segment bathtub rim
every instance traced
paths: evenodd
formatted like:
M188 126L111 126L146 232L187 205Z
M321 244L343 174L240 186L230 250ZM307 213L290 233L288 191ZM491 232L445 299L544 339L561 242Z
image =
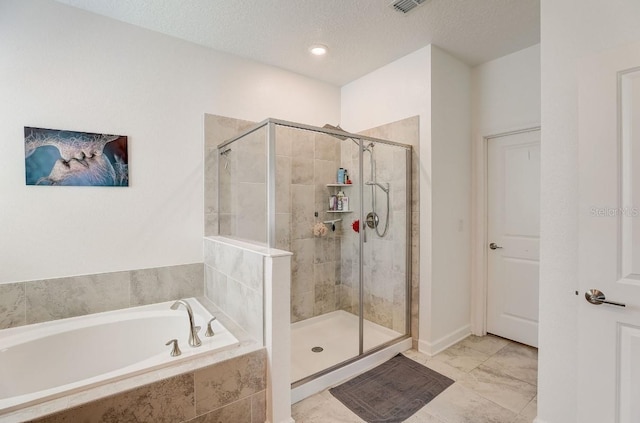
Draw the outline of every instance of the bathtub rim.
M223 312L212 302L204 296L193 297L210 313L217 318L224 327L239 340L239 345L225 349L213 351L209 354L202 354L191 359L158 369L146 371L104 384L57 397L34 402L28 405L20 405L8 410L0 412L0 419L5 423L17 423L42 417L82 405L182 374L189 373L256 351L264 349L264 346L252 338L237 324Z
M150 355L138 356L143 358L101 373L96 373L84 378L60 385L12 396L0 398L0 412L6 412L48 400L93 388L144 373L157 371L165 367L173 366L201 355L234 348L240 344L236 337L219 321L213 321L218 337L203 338L201 348L194 348L183 345L183 351L180 356L171 358L168 354L169 349L156 344L156 352ZM183 311L170 310L173 300L164 302L79 316L17 327L6 331L0 341L0 349L16 347L36 341L70 333L87 330L105 325L118 324L125 321L134 321L144 319L146 323L161 322L162 318L170 318L181 333L184 326L185 339L179 338L186 343L187 328L186 323L186 315L182 315ZM194 323L204 328L211 314L196 298L185 298L193 310ZM77 353L72 350L68 350L72 355ZM109 338L104 338L105 346ZM46 350L42 358L46 360ZM171 336L175 336L175 331Z

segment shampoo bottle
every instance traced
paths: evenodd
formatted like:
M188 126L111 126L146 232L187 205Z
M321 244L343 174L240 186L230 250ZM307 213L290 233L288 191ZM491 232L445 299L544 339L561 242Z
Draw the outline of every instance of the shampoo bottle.
M337 176L337 183L340 184L344 184L345 182L345 169L341 167L341 168L338 169Z
M344 193L340 190L337 194L336 196L337 198L337 210L339 211L343 211L344 209L343 201L344 197Z

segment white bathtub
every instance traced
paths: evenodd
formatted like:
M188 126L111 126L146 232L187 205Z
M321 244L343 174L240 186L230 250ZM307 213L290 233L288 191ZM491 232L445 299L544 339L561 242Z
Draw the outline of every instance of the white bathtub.
M238 340L216 320L212 325L215 334L212 338L203 336L211 315L196 299L187 299L194 312L195 325L202 327L199 333L203 345L196 348L188 346L189 324L186 309L182 306L175 311L170 309L171 302L162 303L71 318L8 329L0 331L0 413L45 400L54 398L188 360L198 356L238 345ZM170 339L178 339L182 355L175 357L170 357L171 347L165 345Z

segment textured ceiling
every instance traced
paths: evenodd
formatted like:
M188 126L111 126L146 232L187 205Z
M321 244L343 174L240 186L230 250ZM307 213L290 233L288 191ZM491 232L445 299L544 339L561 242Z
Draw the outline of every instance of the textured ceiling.
M390 0L141 0L56 0L63 3L212 48L279 67L338 85L343 85L432 42L470 65L477 65L538 43L540 38L540 0L431 0L405 15L395 11L389 6ZM308 47L316 42L329 46L329 55L322 57L313 57L308 52Z

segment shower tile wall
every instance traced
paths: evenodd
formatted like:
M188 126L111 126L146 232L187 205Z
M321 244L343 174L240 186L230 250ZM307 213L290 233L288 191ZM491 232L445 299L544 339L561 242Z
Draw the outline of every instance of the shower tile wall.
M375 179L381 183L390 183L390 206L389 229L384 237L380 237L371 229L366 228L366 240L363 252L364 300L364 318L373 322L401 333L405 333L406 323L406 195L406 151L402 149L378 143L373 147L376 164ZM342 273L341 278L345 295L344 310L356 312L358 302L357 279L358 265L357 256L359 237L357 233L350 231L345 236L342 246ZM383 232L387 214L386 195L376 186L376 212L380 218L379 231ZM343 166L350 166L357 161L357 149L346 145L342 148L349 148L351 154L342 154L351 159L343 160ZM364 202L365 214L372 210L371 203L372 188L364 186ZM363 160L365 181L370 178L370 166L369 153L365 152ZM357 176L354 182L359 183Z
M339 260L341 225L336 225L336 231L330 231L325 237L314 237L313 227L316 222L335 218L326 212L330 192L326 184L335 183L340 161L339 140L330 136L292 128L276 126L276 247L282 249L294 252L292 263L292 302L291 321L295 322L336 310L338 298L336 294L340 264Z
M365 248L365 272L371 272L371 277L365 280L365 318L402 333L406 331L406 258L408 253L407 249L406 224L406 175L407 165L406 152L384 145L375 146L376 152L376 176L378 181L389 182L391 188L389 194L389 230L384 238L380 238L371 231L371 248ZM377 211L380 215L381 225L386 216L386 196L376 187L377 203ZM366 201L370 202L371 190L366 189Z
M357 146L350 141L342 141L330 136L276 125L276 247L294 252L292 263L292 323L339 309L358 313L358 236L351 228L351 224L359 215L359 201L357 189L346 188L345 193L350 199L351 214L330 214L325 212L330 191L326 184L335 182L337 169L342 166L348 169L355 186L359 183L357 172L358 157ZM365 318L404 333L404 285L397 283L389 284L389 278L404 280L404 262L398 242L404 246L404 217L404 153L392 150L381 151L387 146L377 145L376 156L378 169L377 180L392 183L390 232L385 238L371 237L369 253L364 255L365 279ZM365 135L413 145L412 170L412 219L411 244L412 266L411 274L412 288L411 327L415 344L418 331L419 231L419 192L418 188L419 120L417 116L361 132ZM205 114L205 235L217 235L217 188L216 145L256 124L252 122ZM313 237L312 227L318 221L331 219L343 217L343 222L336 225L336 230L321 238ZM230 212L228 216L221 215L221 228L232 228L233 220ZM378 192L378 209L385 207L384 196ZM370 190L365 188L365 206L369 200ZM368 163L365 155L365 177L368 177ZM231 160L228 166L235 166L235 161Z
M204 172L205 176L204 187L204 216L205 236L219 235L218 230L218 219L221 218L221 225L227 231L235 229L236 223L231 214L231 209L225 209L225 213L219 217L218 198L218 156L217 146L224 141L257 124L254 122L220 116L215 115L205 114L204 119L205 153L205 165ZM230 173L235 171L235 161L230 156L228 162L227 169ZM222 158L221 161L222 167L226 163ZM231 189L228 194L232 194ZM221 192L221 196L226 194Z
M406 291L404 282L406 277L406 200L406 159L405 152L387 145L377 144L373 147L376 161L376 181L390 183L390 209L389 232L384 238L378 237L373 230L367 229L367 241L364 246L363 256L364 298L364 318L404 334L406 322ZM418 171L419 117L414 117L365 131L361 134L377 138L386 139L414 146L412 161L412 224L411 241L412 267L411 271L412 289L411 329L416 343L417 329L419 267L417 262L419 237L418 226ZM339 289L342 294L341 309L357 314L358 304L358 234L352 231L346 231L341 247L341 273ZM356 145L343 144L341 166L354 168L359 157ZM385 220L386 206L384 193L376 187L377 197L376 211L380 216L381 226ZM365 186L363 204L367 214L371 209L371 189ZM369 179L370 172L369 153L365 152L363 160L365 181ZM360 183L358 175L353 175L354 183ZM356 194L351 194L357 202Z
M337 289L339 294L338 309L344 310L357 315L359 312L359 279L358 275L359 269L359 234L352 229L353 221L359 219L360 211L360 205L359 186L361 183L359 175L359 149L358 145L350 141L341 143L341 162L340 166L350 170L350 178L353 182L354 188L348 189L349 201L350 210L354 210L343 226L342 238L339 246L340 252L340 273L339 282Z
M420 122L418 116L412 117L377 127L362 132L363 135L395 141L413 146L412 161L412 184L411 188L412 200L410 213L412 218L411 239L411 330L413 337L414 348L417 348L418 322L419 276L419 159ZM398 223L398 215L403 212L398 208L404 206L404 202L398 200L398 196L404 195L402 189L393 190L391 192L392 222ZM394 300L393 315L394 326L404 319L404 307L399 306L400 298L397 285L393 296ZM374 290L371 295L374 303L382 300L375 293L379 286L379 281L374 284ZM394 257L392 272L397 272L401 271L398 257ZM365 313L369 308L369 316L375 316L376 305L365 305ZM400 175L391 173L391 181L397 180ZM399 238L394 234L398 232L394 232L390 235L396 239L388 242L398 242ZM392 172L397 172L401 170L398 166L392 165ZM391 229L404 230L404 228L394 225ZM401 250L393 247L394 254ZM398 156L394 154L394 160L399 160ZM383 155L376 153L376 159ZM379 180L384 180L382 176L378 176Z
M229 146L226 155L220 157L219 185L220 217L220 235L228 235L242 239L263 243L267 243L266 190L266 127L258 130L247 135Z

